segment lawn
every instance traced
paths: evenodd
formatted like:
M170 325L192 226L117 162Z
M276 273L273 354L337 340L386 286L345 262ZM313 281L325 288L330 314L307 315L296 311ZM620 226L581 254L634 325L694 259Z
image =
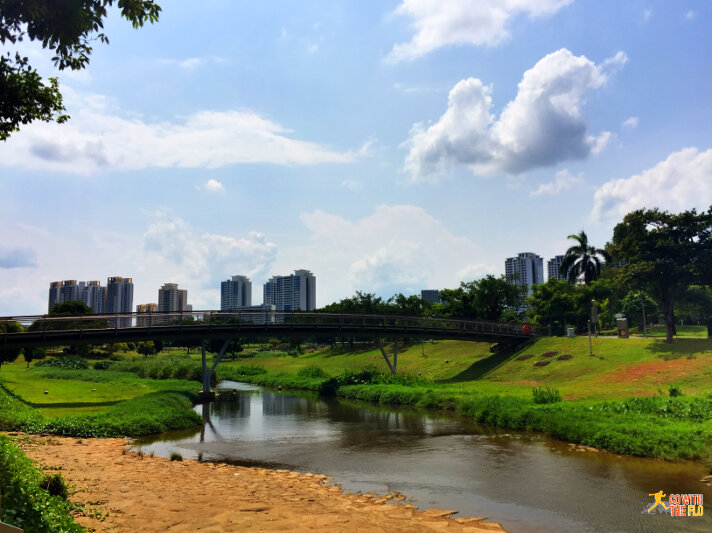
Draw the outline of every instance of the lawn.
M194 391L201 387L195 382L180 380L163 380L141 379L132 374L102 370L86 370L76 371L34 367L27 368L24 362L19 360L13 363L3 364L0 370L0 382L9 390L20 397L32 406L40 409L45 416L52 417L97 412L119 402L154 392L169 391Z

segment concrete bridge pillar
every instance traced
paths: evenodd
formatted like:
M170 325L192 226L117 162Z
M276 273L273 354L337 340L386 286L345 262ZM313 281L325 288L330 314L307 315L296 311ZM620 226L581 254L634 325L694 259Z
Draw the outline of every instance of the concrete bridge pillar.
M229 337L225 341L219 352L215 358L210 369L207 368L206 346L205 348L206 341L201 339L202 360L203 380L203 388L200 394L200 399L203 401L209 401L215 399L215 392L211 390L211 383L214 372L218 364L225 352L231 340Z

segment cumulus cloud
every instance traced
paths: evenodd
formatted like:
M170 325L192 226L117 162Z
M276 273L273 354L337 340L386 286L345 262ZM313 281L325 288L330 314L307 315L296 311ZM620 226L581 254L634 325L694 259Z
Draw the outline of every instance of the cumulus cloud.
M201 230L169 211L162 210L151 215L143 231L134 233L110 232L89 228L80 234L57 231L53 228L37 228L18 223L7 224L7 246L11 250L29 246L36 251L36 258L27 253L24 264L35 268L0 268L0 315L25 314L39 314L47 311L47 292L50 281L67 279L86 280L100 280L103 286L108 276L122 276L134 278L134 304L157 302L157 291L165 282L175 282L188 291L189 302L196 309L214 309L220 306L220 282L236 274L248 275L257 287L256 293L259 304L259 284L267 278L277 255L277 245L269 241L264 234L255 231L236 234L226 231L218 233ZM26 264L32 259L33 265Z
M199 111L175 121L150 122L136 116L124 116L112 101L99 95L78 95L69 91L72 119L64 125L38 123L29 124L5 142L0 153L0 165L20 166L32 169L88 174L112 170L126 171L147 168L215 168L244 163L269 163L283 165L310 165L322 163L346 163L354 161L362 155L359 151L337 151L320 144L292 138L290 130L249 110L213 111Z
M584 181L580 174L575 176L571 174L568 170L564 169L556 173L553 182L542 184L534 191L530 192L530 196L535 197L545 195L557 195L583 184Z
M226 191L222 183L214 179L210 179L204 184L203 189L208 192L218 194L222 194Z
M598 66L584 56L574 56L568 49L561 49L544 57L522 76L515 99L508 103L497 119L492 113L492 87L475 78L464 79L457 83L449 93L448 108L436 123L426 128L422 123L414 124L405 145L409 149L404 168L414 181L435 180L454 167L465 166L478 175L499 172L517 174L539 167L551 166L566 160L581 160L602 150L610 138L609 131L593 136L587 133L587 122L582 110L587 93L604 85L608 79L611 69L620 67L627 57L622 52Z
M632 116L623 121L621 125L625 128L633 129L637 128L639 122L639 118L634 116Z
M216 56L210 56L208 57L194 57L182 59L162 59L158 61L163 65L176 66L188 73L190 73L203 66L211 64L221 64L225 62L223 58Z
M28 247L14 247L10 248L4 247L0 247L0 268L5 269L17 268L36 267L37 255L35 249Z
M712 148L701 153L697 148L691 147L673 153L653 167L631 177L609 181L603 185L595 192L593 214L594 219L609 218L620 219L627 213L637 209L657 207L668 211L680 211L693 208L706 209L712 204Z
M265 277L276 256L277 245L267 241L264 235L258 232L249 232L247 236L238 238L233 236L198 231L182 219L167 211L163 211L158 213L142 237L142 249L145 256L142 261L143 269L161 270L165 281L180 281L199 287L219 287L219 280L227 279L230 275L241 274L251 277Z
M424 288L456 287L461 280L474 278L501 270L489 264L485 253L470 239L453 234L437 219L420 207L408 205L382 206L376 208L373 213L354 221L319 210L300 215L301 220L311 233L310 244L281 249L276 269L280 268L286 272L302 266L313 271L318 281L317 297L320 305L353 295L355 290L380 293L389 296L397 291L416 292Z
M574 0L459 0L455 2L444 2L436 0L403 0L394 13L409 19L416 32L411 41L395 45L386 59L391 62L415 59L441 47L451 45L482 45L493 46L499 44L510 37L508 23L517 15L527 15L532 18L552 15Z

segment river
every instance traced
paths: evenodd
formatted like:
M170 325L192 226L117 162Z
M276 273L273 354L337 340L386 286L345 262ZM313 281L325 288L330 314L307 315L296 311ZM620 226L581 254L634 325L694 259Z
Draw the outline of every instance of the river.
M195 407L207 420L203 430L169 433L135 442L143 452L166 456L175 451L188 458L326 474L347 491L385 493L396 491L405 494L408 501L421 508L456 509L460 516L483 516L500 523L509 533L553 532L712 532L712 486L700 481L707 471L697 463L672 463L660 460L619 456L606 452L576 451L570 445L535 434L516 432L478 425L465 418L413 409L384 408L356 402L291 393L280 393L242 383L222 382L221 387L229 391L237 387L237 393L222 394L230 399ZM703 517L672 517L668 514L649 514L645 511L654 503L650 495L661 490L666 494L701 494L711 507Z

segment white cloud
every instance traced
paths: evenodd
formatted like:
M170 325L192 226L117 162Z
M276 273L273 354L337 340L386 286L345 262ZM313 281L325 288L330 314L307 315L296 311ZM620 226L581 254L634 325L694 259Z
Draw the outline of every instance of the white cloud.
M487 263L486 254L470 239L454 235L438 220L421 208L409 205L381 206L376 208L373 213L355 221L319 210L303 214L299 217L312 234L309 244L281 250L276 270L290 271L296 268L309 268L317 277L317 298L320 306L353 295L355 290L374 292L389 296L398 291L407 291L411 289L457 287L462 279L470 279L501 270Z
M621 219L627 213L640 208L659 208L671 211L680 211L693 208L706 209L712 204L712 148L700 153L697 148L691 147L670 154L668 158L653 167L631 177L607 182L598 189L594 196L594 206L592 214L595 220L607 217L614 219Z
M353 191L361 190L362 188L362 183L357 181L353 180L346 179L341 182L341 186L348 190Z
M74 105L68 105L72 118L68 123L60 125L35 122L24 127L0 147L0 165L84 174L115 170L124 171L148 168L217 168L240 163L268 163L284 165L309 165L323 163L345 163L355 161L360 153L351 151L339 152L320 144L290 138L290 130L249 110L213 111L199 111L175 121L149 122L138 116L123 116L112 101L100 95L80 95L68 90L67 94Z
M214 179L210 179L204 184L203 188L205 191L217 194L222 194L226 191L222 183Z
M610 132L604 132L597 136L587 134L587 121L581 110L587 93L604 85L608 79L610 68L619 68L627 58L621 51L602 65L596 65L584 56L574 56L569 50L561 49L544 57L522 76L515 99L508 103L498 118L491 114L492 100L492 87L475 78L464 79L457 83L449 93L448 108L436 123L426 128L422 123L415 124L405 145L409 148L404 167L414 181L436 180L447 171L458 166L465 166L478 175L499 172L517 174L539 167L551 166L566 160L579 160L602 151L610 138Z
M646 22L651 18L653 14L653 10L651 9L647 9L643 11L643 18L644 22Z
M689 20L695 19L697 15L697 14L694 10L690 10L685 13L685 18Z
M626 128L633 129L637 128L639 122L639 118L634 116L631 116L624 121L622 122L622 126Z
M0 268L0 315L19 314L40 314L47 311L47 292L50 281L67 279L86 280L100 280L103 286L109 276L122 276L134 278L134 304L156 302L158 288L165 282L175 282L189 291L189 302L196 309L214 309L220 306L220 282L235 274L248 275L257 286L268 277L277 254L277 246L259 232L246 232L240 235L202 231L168 211L162 210L152 215L143 233L102 232L90 228L80 234L37 228L18 223L9 223L3 243L13 249L18 247L31 248L37 255L28 257L34 261L33 268ZM260 300L257 288L256 300Z
M527 15L533 18L554 14L563 7L573 2L573 0L462 0L447 2L436 0L403 0L393 13L409 18L416 33L410 42L394 45L387 59L391 62L415 59L441 47L451 45L481 45L494 46L509 38L508 23L517 15Z
M545 195L558 195L584 183L584 181L580 174L575 176L571 174L567 169L556 172L554 181L549 183L541 184L536 190L531 192L530 196L535 197Z
M221 64L225 62L224 58L217 56L207 56L205 57L194 57L182 59L160 59L158 63L165 65L178 67L185 72L190 73L203 66L211 64Z
M317 52L319 49L319 45L317 44L310 44L307 49L307 51L309 54L313 54Z

